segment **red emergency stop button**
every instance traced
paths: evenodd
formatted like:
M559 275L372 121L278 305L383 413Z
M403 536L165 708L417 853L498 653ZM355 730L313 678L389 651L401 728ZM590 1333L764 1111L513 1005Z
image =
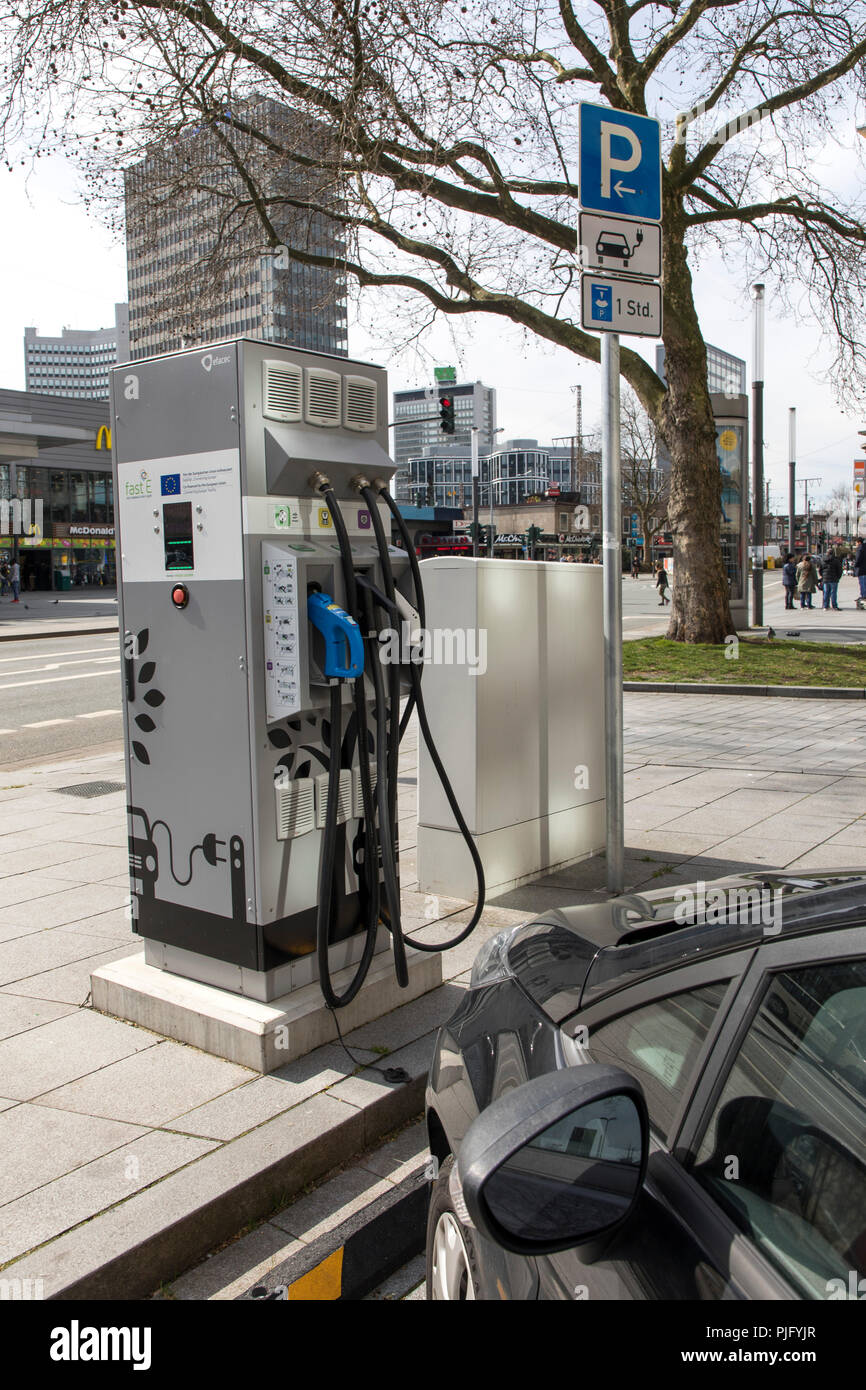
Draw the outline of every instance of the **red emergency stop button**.
M189 592L186 585L182 583L178 583L173 586L171 593L172 602L176 608L181 609L185 608L188 604L189 600Z

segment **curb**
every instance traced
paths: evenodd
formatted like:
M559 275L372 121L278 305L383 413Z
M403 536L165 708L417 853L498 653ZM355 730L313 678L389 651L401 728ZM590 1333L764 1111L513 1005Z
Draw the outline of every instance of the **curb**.
M19 641L108 634L119 633L119 626L111 627L79 627L74 628L52 629L22 632L0 632L0 642L9 641Z
M390 1088L362 1110L354 1110L296 1147L280 1142L262 1163L237 1176L224 1170L230 1154L207 1155L167 1179L147 1229L130 1239L124 1216L124 1205L153 1201L144 1190L119 1207L114 1207L7 1266L8 1275L21 1276L32 1270L54 1286L49 1301L147 1299L155 1289L207 1256L215 1246L237 1234L246 1224L266 1218L309 1183L314 1183L423 1112L427 1073L427 1063L409 1082ZM206 1182L204 1170L210 1158L222 1175Z
M236 1301L357 1301L424 1249L430 1186L423 1167L359 1212L269 1272L267 1284L258 1283L237 1297Z
M623 681L623 690L629 692L742 695L786 698L859 700L866 698L866 689L857 687L841 687L763 686L751 684L669 683L661 682Z

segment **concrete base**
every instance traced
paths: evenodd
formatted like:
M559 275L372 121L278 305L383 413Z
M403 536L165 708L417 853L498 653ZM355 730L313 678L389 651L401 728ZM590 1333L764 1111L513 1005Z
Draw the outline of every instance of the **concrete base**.
M102 966L91 974L93 1008L264 1074L270 1072L326 1043L338 1039L334 1018L323 1002L317 981L267 1004L172 974L147 964L142 952ZM409 986L403 990L397 986L391 952L380 952L373 960L367 979L355 1000L339 1012L340 1029L344 1034L437 987L442 981L442 956L408 950ZM337 993L346 987L355 971L351 968L333 975Z
M488 898L497 897L544 874L568 867L605 850L605 800L600 799L550 815L472 836L483 863ZM418 822L416 850L418 887L420 892L472 900L477 892L474 869L460 831L425 825Z

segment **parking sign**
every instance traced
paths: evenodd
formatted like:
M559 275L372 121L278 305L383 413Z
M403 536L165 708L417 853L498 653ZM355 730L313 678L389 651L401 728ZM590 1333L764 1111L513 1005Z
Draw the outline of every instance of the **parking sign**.
M653 118L582 102L579 109L580 132L579 193L581 207L592 211L657 222L661 220L661 169L660 124Z

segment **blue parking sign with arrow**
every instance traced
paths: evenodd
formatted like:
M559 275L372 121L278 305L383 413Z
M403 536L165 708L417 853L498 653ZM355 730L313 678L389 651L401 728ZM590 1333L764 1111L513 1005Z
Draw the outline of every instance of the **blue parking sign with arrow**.
M661 221L661 169L660 124L653 118L582 102L579 110L580 128L579 193L581 206L588 210L653 221Z

